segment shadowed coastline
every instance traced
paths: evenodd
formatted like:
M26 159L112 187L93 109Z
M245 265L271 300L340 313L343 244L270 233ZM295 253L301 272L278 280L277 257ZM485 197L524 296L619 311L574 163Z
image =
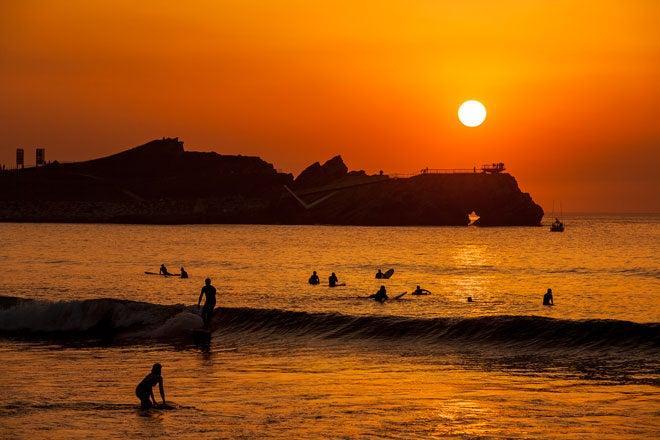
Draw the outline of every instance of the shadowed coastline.
M163 138L107 157L77 163L53 163L43 167L0 173L0 222L140 223L151 224L226 223L249 224L317 224L383 226L459 226L468 224L468 215L473 211L479 214L479 226L539 226L543 215L543 209L533 201L530 195L521 191L514 177L507 173L468 172L451 174L424 174L403 178L367 174L363 171L349 171L339 155L322 164L316 162L294 179L293 175L279 172L270 164L257 157L186 151L178 138Z

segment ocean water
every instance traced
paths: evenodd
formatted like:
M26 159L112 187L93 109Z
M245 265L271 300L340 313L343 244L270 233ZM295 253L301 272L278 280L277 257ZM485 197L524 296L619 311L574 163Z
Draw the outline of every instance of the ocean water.
M0 438L133 438L137 437L242 438L659 438L660 430L660 216L569 216L565 234L550 233L547 228L377 228L361 227L204 225L174 226L35 224L0 224L0 432ZM161 362L170 409L140 411L133 390L154 362ZM203 281L208 275L220 292L210 344L193 340L191 330L201 325L195 306ZM412 291L419 284L433 294L378 304L364 298L384 284L390 294ZM162 262L174 273L182 264L192 277L184 279L145 275L145 271L157 271ZM553 288L555 307L543 307L540 299L547 288ZM325 280L333 270L346 286L329 289ZM377 268L396 270L390 280L373 279ZM313 269L320 273L322 286L309 286L306 281Z

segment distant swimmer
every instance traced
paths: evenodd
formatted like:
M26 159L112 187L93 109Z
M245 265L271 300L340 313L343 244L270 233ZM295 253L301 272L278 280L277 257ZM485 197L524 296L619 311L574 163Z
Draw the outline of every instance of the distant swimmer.
M308 281L309 284L312 285L316 285L320 284L320 281L319 276L318 276L316 271L313 271L313 272Z
M384 277L384 275L381 270L382 269L378 269L376 275L375 273L375 278L378 279L383 279Z
M142 409L148 409L157 405L157 403L153 391L153 387L158 384L161 397L164 405L166 404L165 399L165 395L162 375L161 374L162 367L160 363L154 364L150 373L144 377L144 378L137 386L135 391L136 395L140 400Z
M336 287L338 284L338 279L335 273L333 272L332 272L328 279L329 287Z
M544 294L543 299L543 305L554 305L552 289L548 288L546 293Z
M432 293L430 291L426 289L422 289L419 285L417 285L415 290L412 293L412 295L428 295Z
M187 272L185 271L184 267L181 267L180 270L180 277L183 278L189 278L189 276Z
M213 314L213 311L216 304L216 288L211 285L211 278L206 278L205 282L205 286L202 287L198 301L198 308L200 304L203 296L205 296L205 302L201 312L201 316L204 322L204 326L207 330L210 325Z
M385 286L381 284L381 286L377 293L374 294L369 297L381 303L387 301L389 297L388 297Z
M171 274L168 271L168 270L164 264L161 264L159 271L160 274L166 276Z

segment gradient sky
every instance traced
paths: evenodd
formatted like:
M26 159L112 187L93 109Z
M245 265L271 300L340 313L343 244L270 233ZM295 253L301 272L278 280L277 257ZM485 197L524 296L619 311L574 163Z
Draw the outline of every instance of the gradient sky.
M16 147L26 147L28 162L34 162L33 146L46 146L48 159L79 160L104 155L163 136L179 136L189 149L258 155L283 170L297 173L309 163L340 153L351 169L406 173L425 168L464 168L501 160L520 183L549 212L555 199L562 201L565 212L660 212L660 29L660 2L655 0L589 1L470 0L260 1L82 1L0 0L0 163L12 164ZM464 128L455 117L458 105L466 99L481 100L490 112L484 126Z

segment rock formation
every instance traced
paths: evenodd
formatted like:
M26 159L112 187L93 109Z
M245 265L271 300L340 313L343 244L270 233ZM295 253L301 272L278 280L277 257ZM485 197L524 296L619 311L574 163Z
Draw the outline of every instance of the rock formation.
M505 173L423 174L408 178L390 178L386 176L369 176L363 171L350 171L339 155L322 164L317 162L307 168L294 180L292 174L278 173L272 165L257 157L185 151L179 139L164 138L106 157L84 162L64 164L0 173L0 221L112 222L119 223L238 223L370 225L467 225L467 215L474 210L480 217L479 224L483 226L539 225L543 215L543 209L534 202L529 194L521 192L514 177Z

